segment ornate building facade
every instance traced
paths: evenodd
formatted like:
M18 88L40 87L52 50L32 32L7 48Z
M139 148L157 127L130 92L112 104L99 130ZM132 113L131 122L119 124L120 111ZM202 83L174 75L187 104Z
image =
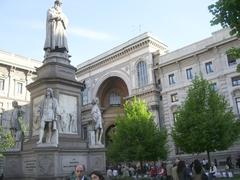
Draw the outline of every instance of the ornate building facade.
M91 108L91 102L94 97L98 97L100 101L100 105L103 112L103 124L106 138L105 142L107 145L109 136L114 127L116 117L123 112L123 105L126 100L136 96L145 99L154 115L156 124L160 126L163 125L163 117L160 113L160 93L159 89L156 85L155 79L156 79L153 69L154 55L157 52L162 55L167 52L167 46L160 42L155 38L146 33L141 35L102 54L79 65L76 75L79 81L85 81L86 87L82 95L83 99L82 115L83 131L83 136L86 137L89 128L89 124L91 120L90 112Z
M240 42L238 38L230 36L228 29L223 29L212 34L212 36L200 41L172 52L168 52L167 46L162 43L148 33L145 33L133 39L79 65L76 75L79 81L85 81L86 88L82 95L83 101L82 115L83 119L83 134L87 135L90 119L89 111L90 111L92 98L96 96L99 98L103 113L104 128L105 134L105 141L107 145L110 133L114 126L116 115L123 113L123 105L124 101L136 96L145 100L154 115L156 124L167 127L168 133L172 132L170 127L174 126L174 114L177 108L185 99L186 95L186 91L195 75L203 74L203 77L210 81L218 92L224 95L229 102L237 116L239 116L240 108L240 75L236 71L236 67L240 60L232 59L226 55L226 51L232 47L240 47ZM171 136L169 136L170 159L179 156L187 156L176 147L173 142ZM215 155L220 156L228 154L236 154L240 143L236 143L233 147L226 151L222 152L216 152Z

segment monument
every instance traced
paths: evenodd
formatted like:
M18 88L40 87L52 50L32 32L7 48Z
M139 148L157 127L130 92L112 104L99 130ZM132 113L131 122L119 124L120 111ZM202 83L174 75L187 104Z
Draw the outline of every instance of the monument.
M91 147L104 147L104 145L102 143L103 128L102 123L102 115L101 111L99 107L99 102L98 98L96 98L92 100L92 108L91 112L94 129L95 130L90 132L91 142Z
M106 167L105 148L101 141L102 128L98 129L98 144L101 142L101 146L94 146L90 148L88 142L82 139L81 108L81 90L84 89L84 84L77 81L75 77L76 68L70 64L70 58L66 35L67 25L67 18L61 10L62 2L59 0L55 0L53 7L49 9L47 13L46 32L46 37L44 47L45 54L42 66L37 69L37 79L26 87L31 92L30 113L30 129L28 141L23 143L23 147L22 151L5 153L5 167L4 171L5 179L22 179L26 180L33 179L67 179L77 164L84 164L87 172L94 170L105 171Z
M11 151L18 151L22 150L23 130L22 132L22 129L20 119L22 116L23 112L20 106L19 106L17 101L13 101L12 104L13 109L11 113L10 122L10 128L11 134L14 140L15 145L13 146L15 147L11 148Z

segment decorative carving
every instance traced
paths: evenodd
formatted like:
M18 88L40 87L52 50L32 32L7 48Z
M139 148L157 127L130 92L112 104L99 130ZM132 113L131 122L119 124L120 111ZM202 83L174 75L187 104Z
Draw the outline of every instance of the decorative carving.
M77 99L76 97L62 94L60 94L59 97L59 116L60 116L58 124L60 133L77 133Z

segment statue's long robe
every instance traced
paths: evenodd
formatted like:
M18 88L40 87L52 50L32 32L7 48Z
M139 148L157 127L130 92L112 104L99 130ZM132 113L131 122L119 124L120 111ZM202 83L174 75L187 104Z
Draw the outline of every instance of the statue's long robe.
M46 30L46 38L44 48L44 50L50 49L52 51L59 49L60 49L64 50L68 52L68 47L66 35L66 30L68 23L67 17L61 12L57 11L54 7L53 7L49 9L47 13ZM57 16L58 18L60 15L62 20L57 20Z

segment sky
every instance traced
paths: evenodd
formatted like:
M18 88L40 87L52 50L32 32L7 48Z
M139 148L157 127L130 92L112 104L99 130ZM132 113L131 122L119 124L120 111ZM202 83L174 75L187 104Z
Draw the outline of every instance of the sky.
M69 26L67 30L67 35L71 64L75 66L83 62L109 50L145 32L149 32L159 39L163 43L167 45L170 52L201 40L211 36L211 33L220 29L220 26L211 26L210 21L213 17L208 10L208 5L215 3L217 0L123 0L63 0L62 8L69 21ZM48 8L53 6L55 0L0 0L0 49L9 52L42 61L44 54L43 48L45 39L45 33L46 15Z

